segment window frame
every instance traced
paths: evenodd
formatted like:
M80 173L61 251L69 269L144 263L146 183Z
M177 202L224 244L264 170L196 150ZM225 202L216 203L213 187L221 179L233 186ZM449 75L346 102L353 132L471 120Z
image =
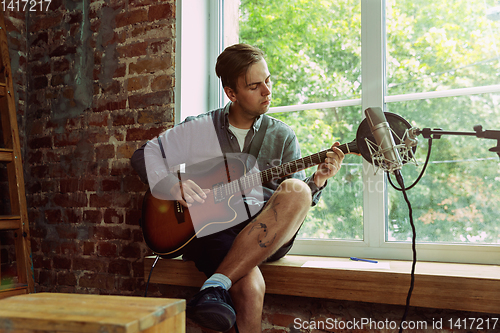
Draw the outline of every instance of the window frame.
M361 99L357 99L300 105L271 107L269 114L280 112L289 112L329 107L355 106L360 105L364 111L367 107L380 107L384 109L386 104L399 101L467 95L489 92L494 93L500 92L500 85L449 90L445 91L416 93L391 96L386 96L385 69L386 45L385 20L386 0L361 0L361 56L363 89ZM352 256L378 259L411 260L412 254L410 242L385 241L386 233L388 192L386 175L380 171L375 174L369 163L363 160L363 229L363 240L357 241L328 239L297 239L290 253L300 255L314 255L344 257ZM226 101L219 81L213 70L216 57L224 48L224 31L232 27L224 26L223 13L228 0L205 1L211 4L206 6L208 26L205 31L209 31L212 38L206 46L206 52L199 54L200 59L208 59L212 62L208 69L209 77L208 91L205 96L207 108L201 112L223 106ZM417 255L419 260L428 261L491 264L498 263L500 245L432 243L417 243ZM383 190L369 193L370 184L380 184L381 186L370 186ZM190 12L184 11L180 15L181 23ZM178 54L178 65L184 58L181 50ZM183 78L176 68L177 83ZM177 97L183 87L179 83ZM182 114L180 106L176 110L176 114ZM178 27L178 37L183 34ZM181 45L178 38L177 46ZM176 2L179 4L187 0Z

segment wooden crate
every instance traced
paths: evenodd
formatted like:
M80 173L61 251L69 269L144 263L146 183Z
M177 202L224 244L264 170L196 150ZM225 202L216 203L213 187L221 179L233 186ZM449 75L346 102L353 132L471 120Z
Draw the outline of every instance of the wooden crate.
M14 332L19 333L58 332L71 333L75 332L124 333L142 333L185 332L185 300L175 299L137 297L125 296L89 295L54 293L39 293L14 296L0 301L0 333Z

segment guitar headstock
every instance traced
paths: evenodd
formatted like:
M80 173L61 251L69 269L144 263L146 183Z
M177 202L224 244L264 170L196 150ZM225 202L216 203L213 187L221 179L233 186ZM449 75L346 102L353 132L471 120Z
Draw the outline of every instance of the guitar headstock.
M356 140L354 140L348 143L344 144L343 144L338 147L344 154L355 154L359 156L361 155L359 150L357 144Z

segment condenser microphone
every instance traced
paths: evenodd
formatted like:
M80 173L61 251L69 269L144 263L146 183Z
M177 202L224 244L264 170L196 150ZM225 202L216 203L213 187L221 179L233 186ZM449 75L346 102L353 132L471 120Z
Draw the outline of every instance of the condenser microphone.
M381 108L377 107L365 109L365 114L371 131L379 148L377 153L384 157L381 161L380 167L389 172L393 172L399 182L403 180L400 171L403 164L397 148L388 122Z

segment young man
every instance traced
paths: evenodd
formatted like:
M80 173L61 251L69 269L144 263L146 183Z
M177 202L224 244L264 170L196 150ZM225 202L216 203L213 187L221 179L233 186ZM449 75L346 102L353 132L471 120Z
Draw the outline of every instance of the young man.
M257 189L245 193L239 201L243 202L248 216L227 226L218 227L202 237L195 238L184 248L184 259L194 261L199 270L204 272L208 278L196 296L187 305L187 316L202 326L218 331L227 331L235 325L240 332L260 332L265 285L259 266L262 262L281 258L288 252L299 229L311 205L316 204L328 179L336 174L340 167L344 156L335 143L312 177L306 177L303 171L281 179L262 184ZM262 117L270 108L272 86L270 73L262 51L249 45L238 44L226 48L217 59L216 72L230 101L224 108L190 118L161 135L157 140L150 140L144 150L147 176L152 194L159 198L170 200L176 200L186 207L203 204L213 189L203 187L191 179L184 179L180 173L175 176L168 168L175 165L196 163L220 156L239 155L251 168L251 156L247 158L259 129L265 128L265 135L258 153L255 167L262 170L301 158L297 139L292 129L282 122L271 117Z

